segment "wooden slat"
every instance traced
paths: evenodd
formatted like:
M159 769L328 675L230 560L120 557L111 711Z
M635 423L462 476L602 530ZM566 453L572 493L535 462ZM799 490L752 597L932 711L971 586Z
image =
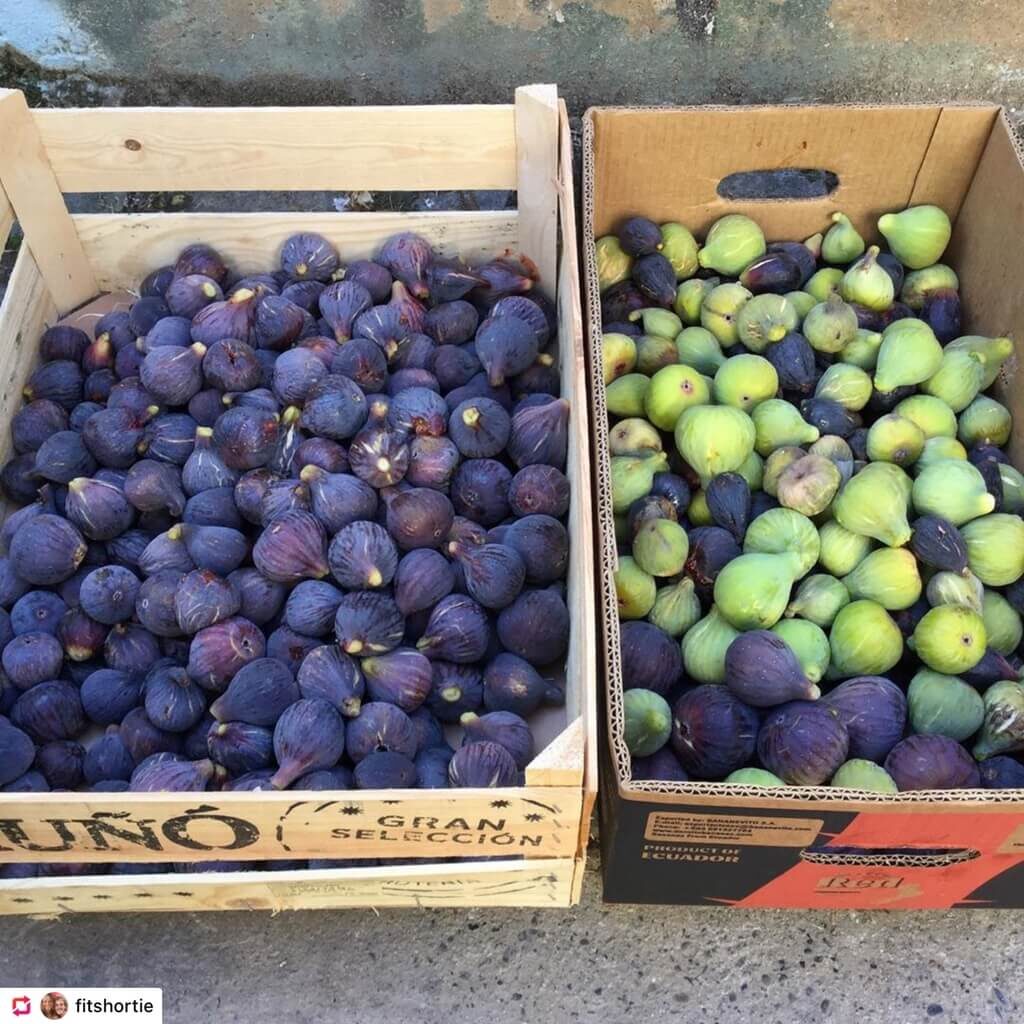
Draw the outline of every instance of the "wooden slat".
M15 219L13 208L10 203L1 185L0 186L0 253L4 250L12 227Z
M429 239L440 251L474 262L518 246L518 219L516 210L435 213L309 213L78 214L72 218L88 258L95 268L100 287L105 290L135 289L143 277L156 267L173 261L184 245L201 240L220 250L232 268L243 274L261 272L276 266L282 241L294 231L317 231L337 244L344 260L372 257L386 237L401 231L414 231Z
M580 787L583 783L584 769L584 752L586 743L585 720L581 717L574 720L537 755L525 769L526 785L543 787L566 786ZM585 681L579 680L581 687Z
M537 266L542 284L550 289L556 278L556 261L558 226L558 138L559 132L557 87L553 85L533 85L517 88L515 94L515 116L517 179L517 203L520 219L520 248Z
M61 312L67 312L92 298L98 290L91 268L84 254L31 114L21 93L14 90L0 90L0 181L20 223L27 244L32 250L41 274L54 301Z
M509 105L438 105L434 106L272 108L111 108L35 111L36 122L62 191L177 190L345 190L514 189L516 168L513 108Z
M531 860L527 862L466 862L455 864L315 870L26 879L0 882L0 914L52 917L68 914L104 912L254 910L277 911L366 907L567 907L579 899L574 883L583 870L573 858Z
M22 244L15 262L0 311L0 425L0 452L4 461L9 456L10 438L7 426L11 417L22 401L21 391L28 376L35 364L38 342L44 326L57 320L57 311L31 251Z

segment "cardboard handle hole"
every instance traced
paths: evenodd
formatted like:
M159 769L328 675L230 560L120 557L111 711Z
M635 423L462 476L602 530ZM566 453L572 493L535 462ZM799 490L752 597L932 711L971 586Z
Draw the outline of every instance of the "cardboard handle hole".
M821 846L805 849L800 858L811 863L839 866L865 867L869 866L914 867L943 867L979 858L980 851L970 848L938 848L884 847L874 848L847 846Z
M735 172L719 180L717 194L727 200L761 201L819 199L831 195L840 185L839 176L831 170L811 168L780 168Z

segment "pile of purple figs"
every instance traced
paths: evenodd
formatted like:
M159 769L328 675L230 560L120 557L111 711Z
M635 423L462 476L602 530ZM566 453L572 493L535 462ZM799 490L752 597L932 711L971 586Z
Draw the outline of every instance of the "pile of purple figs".
M559 675L570 638L564 583L568 559L567 402L561 398L554 314L528 262L506 256L472 268L436 253L425 239L407 232L388 239L373 259L343 263L328 239L305 232L284 241L278 270L238 277L210 245L193 244L143 281L134 304L96 317L89 331L61 324L48 329L11 426L14 454L0 472L3 493L17 507L0 530L0 792L318 790L514 786L536 751L528 719L540 706L565 703Z

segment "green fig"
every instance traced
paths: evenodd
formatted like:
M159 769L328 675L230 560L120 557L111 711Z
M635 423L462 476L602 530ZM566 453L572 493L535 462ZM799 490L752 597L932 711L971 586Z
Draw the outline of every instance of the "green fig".
M945 675L928 669L921 669L912 678L907 691L908 717L912 733L943 735L962 743L975 733L981 725L984 717L984 704L982 698L975 689L956 676Z
M936 373L941 365L943 353L942 347L929 326L921 320L906 318L894 322L885 328L878 354L874 378L875 387L880 391L891 391L899 387L918 384L926 381Z
M653 485L654 474L668 470L668 457L663 451L639 456L629 455L613 456L610 461L613 504L613 512L626 512L634 501L649 494Z
M835 772L829 784L832 787L878 793L891 794L899 792L896 783L882 766L864 758L855 758L844 762Z
M802 322L811 309L816 305L819 300L806 291L787 292L785 296L796 312L799 322Z
M1018 515L1003 512L985 515L966 524L961 531L968 549L968 563L971 570L985 585L990 587L1007 586L1017 581L1024 573L1024 520Z
M907 267L913 270L919 270L937 263L945 250L951 235L951 225L948 215L939 207L932 205L922 205L909 208L899 213L884 214L878 221L878 229L888 242L890 251Z
M882 334L865 329L858 328L853 340L848 343L839 354L839 358L842 363L852 365L867 371L875 370L877 362L878 353L882 340Z
M783 639L796 656L809 681L816 684L824 677L830 662L831 654L828 638L821 628L809 620L797 618L783 618L772 627L772 631Z
M957 275L951 268L943 264L936 264L909 272L904 279L900 294L900 300L911 309L918 312L923 308L925 300L929 294L937 290L959 290L959 281Z
M689 408L679 418L674 431L675 444L680 455L705 482L715 475L735 470L745 462L754 448L756 429L750 417L741 410L732 407L703 405Z
M837 294L832 294L808 313L803 322L802 332L811 346L819 352L830 354L839 353L856 338L858 327L856 312Z
M761 294L753 297L742 306L738 314L736 323L738 339L752 352L761 353L773 342L781 341L788 333L795 330L800 322L796 309L785 296L773 294Z
M650 307L645 309L635 310L629 314L629 322L640 323L644 334L674 339L683 328L680 318L674 313L660 307Z
M782 779L767 770L758 768L744 768L734 771L724 778L723 782L727 784L764 787L778 787L787 785Z
M678 282L692 277L698 271L698 246L696 240L687 228L676 222L668 222L660 226L662 241L662 255L666 257L673 268Z
M1009 440L1012 428L1012 418L1008 409L1001 403L985 395L979 395L959 414L957 437L967 448L977 444L1001 446L1006 445Z
M735 471L743 477L752 492L762 489L764 473L764 461L756 452L752 451L746 460Z
M805 283L802 290L816 299L818 303L825 303L830 296L839 294L844 271L837 268L830 267L817 270Z
M869 428L866 441L868 458L873 461L894 463L900 466L912 465L920 456L924 448L925 436L922 430L914 421L895 413L889 413L878 418Z
M759 403L775 396L779 386L778 374L772 363L760 356L752 354L742 354L728 358L714 375L713 395L716 403L736 407L748 413Z
M781 474L776 485L777 497L781 505L809 517L818 515L828 508L839 489L842 482L842 475L835 463L821 455L808 454L789 465Z
M668 519L649 519L641 525L634 536L633 545L633 558L642 570L655 577L664 577L675 576L683 571L689 548L686 530L678 523Z
M698 252L699 266L736 278L745 267L766 253L766 242L760 227L748 217L737 214L729 214L716 221L708 231L704 245Z
M633 258L623 250L617 236L609 235L598 238L595 244L600 292L605 292L608 288L629 278L633 264Z
M838 211L832 214L832 225L825 234L821 246L821 257L825 262L833 264L845 264L857 259L865 250L865 242L846 215Z
M877 463L872 471L880 476L885 476L895 483L909 507L914 482L905 470L893 463Z
M744 304L752 298L752 293L737 283L718 285L704 296L700 312L700 324L714 335L721 345L729 347L738 341L738 330L737 323L738 315Z
M796 407L783 399L769 399L758 404L753 410L751 416L755 430L755 450L763 457L767 457L776 449L783 446L797 446L817 440L820 435L818 429L805 421Z
M777 497L777 486L782 473L792 464L807 454L804 449L795 445L786 445L776 449L765 459L762 480L762 489L771 496Z
M607 385L618 378L630 373L634 369L637 359L636 341L628 335L613 332L603 334L601 343L603 374L604 383Z
M710 400L710 390L703 376L694 368L681 364L676 364L659 369L653 376L645 397L645 413L652 423L661 430L672 431L682 413L692 406L706 405Z
M642 570L631 556L621 556L619 560L618 568L613 575L617 597L618 613L621 620L643 619L652 610L656 597L657 586L653 577Z
M731 625L739 630L768 629L781 618L786 608L793 583L797 575L793 557L787 554L772 554L751 553L741 555L730 562L721 570L714 583L714 601L720 612Z
M820 544L818 531L810 520L799 512L786 508L772 508L754 518L748 526L744 539L744 553L777 554L788 554L794 565L796 578L802 578L819 560Z
M608 432L608 447L612 456L631 455L640 455L661 452L663 448L661 436L652 424L641 418L629 418L618 421Z
M909 397L900 402L893 411L898 415L912 421L923 433L925 440L937 437L955 438L957 424L956 417L951 408L939 398L925 394L917 394Z
M798 588L796 594L787 607L785 614L788 618L799 617L810 621L824 629L828 629L841 609L850 603L850 595L841 581L827 574L815 574L804 578Z
M833 520L821 526L819 530L820 548L819 561L822 567L833 576L842 577L852 572L867 556L873 548L873 542L870 538L853 533Z
M693 526L707 526L714 525L714 518L707 503L705 490L700 489L693 492L690 503L687 509L687 516Z
M848 442L837 435L824 435L808 447L809 454L824 456L833 462L839 470L843 484L852 476L854 469L854 454Z
M830 678L847 678L863 675L882 675L898 663L903 653L903 638L899 628L884 608L871 600L855 600L841 608L833 621L829 634L831 660L828 674Z
M963 336L946 345L946 351L968 351L976 353L981 359L983 367L981 390L986 390L993 385L1004 362L1012 355L1014 348L1012 340L1006 337L991 338L980 336Z
M848 410L859 411L864 408L871 396L873 390L871 377L862 368L842 362L837 362L828 367L819 379L815 389L815 397L833 399Z
M725 683L725 657L729 646L739 633L722 615L718 607L713 604L708 614L689 629L682 639L682 648L685 673L691 679L700 683Z
M943 353L942 360L936 372L921 385L923 392L941 400L955 413L962 411L975 399L981 387L984 374L984 366L978 353L961 350L954 350L947 348Z
M989 647L1004 655L1010 655L1018 648L1024 635L1024 628L1020 615L1001 593L991 590L985 590L983 600L982 615Z
M891 548L885 547L869 553L853 570L841 579L854 600L865 599L873 601L889 611L903 610L914 604L921 597L922 585L916 560L911 552L904 548Z
M919 475L923 470L937 462L948 459L967 460L967 452L963 445L953 437L938 436L927 439L923 449L913 468L914 472Z
M667 743L672 731L672 713L668 703L660 694L647 689L633 688L623 693L624 737L629 753L635 757L646 757L652 755Z
M1003 505L1001 509L1005 512L1019 514L1024 511L1024 476L1012 466L1006 463L999 463L998 469L1000 476L1003 493Z
M635 417L644 415L644 400L650 384L650 378L643 374L629 373L614 380L606 386L605 399L608 412L615 416L624 417Z
M914 651L926 666L937 672L949 675L958 675L974 667L985 653L987 640L983 620L978 613L961 605L942 604L930 609L918 623L914 631L912 641Z
M883 311L890 308L895 297L893 280L882 266L876 262L880 249L876 246L871 246L864 255L847 270L843 277L840 290L843 299L849 302L858 304L872 310Z
M669 584L658 589L653 607L648 614L648 620L674 638L681 638L700 619L702 613L699 599L696 594L694 581L685 575L677 582Z
M919 473L913 483L912 500L918 514L930 514L943 517L959 527L980 516L984 516L995 509L995 498L988 492L982 473L971 462L955 459L935 461Z
M635 339L636 358L635 367L630 368L639 373L651 376L664 367L676 364L678 360L674 339L667 338L657 335L648 335L644 334Z
M905 485L898 477L888 472L884 463L869 463L847 482L833 501L832 512L837 522L851 532L876 539L889 546L900 547L908 542L912 532L907 519L908 500Z
M985 691L983 699L984 713L980 734L972 750L973 755L979 762L995 755L1024 750L1024 687L1018 681L1004 680L993 684Z
M683 323L691 326L700 323L701 309L705 298L720 282L718 278L712 278L704 279L692 278L681 283L677 288L673 308L674 312L678 315Z
M676 349L679 362L691 366L702 374L713 377L719 368L727 361L716 337L704 327L692 326L681 331L676 338Z
M942 605L952 605L965 607L981 615L983 605L984 589L980 580L970 572L963 574L951 571L938 571L931 576L926 587L926 599L933 608Z

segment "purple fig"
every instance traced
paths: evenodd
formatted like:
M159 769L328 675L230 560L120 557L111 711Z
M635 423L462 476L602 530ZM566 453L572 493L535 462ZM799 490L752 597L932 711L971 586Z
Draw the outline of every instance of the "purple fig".
M64 653L69 661L73 663L89 661L99 655L101 651L105 651L108 630L107 626L96 621L79 608L73 608L64 613L58 625L56 636L62 647Z
M81 744L66 739L44 743L35 754L35 766L45 778L51 790L72 790L81 786L85 751ZM16 760L8 753L0 755L0 763L5 766L6 771L0 769L0 779L9 774L10 768L16 766ZM0 727L0 747L4 746L5 727Z
M297 348L281 353L274 366L274 391L281 401L289 405L301 404L315 384L329 373L327 368L321 360L308 349Z
M348 452L348 457L352 473L371 486L377 488L391 486L401 481L406 475L410 460L410 449L404 432L377 425L368 425L358 432L352 440Z
M463 713L476 711L482 706L484 685L480 672L474 666L458 664L442 661L434 661L431 668L432 674L431 689L426 699L426 705L442 722L457 723Z
M224 576L239 567L249 553L249 542L245 535L233 528L217 526L201 526L189 523L180 524L181 536L190 557L197 568L209 570L219 575Z
M244 567L231 573L228 578L239 594L240 602L239 614L259 626L265 625L279 612L285 600L286 590L283 584L266 578L257 568Z
M127 781L131 778L135 768L135 763L128 748L119 733L117 726L110 726L106 734L95 741L86 752L83 764L83 774L85 782L91 785L101 781L121 780Z
M317 466L310 465L301 469L300 478L309 487L313 514L332 535L350 523L360 520L371 520L376 513L378 501L375 491L368 484L354 476L343 473L330 473Z
M297 674L305 658L320 645L320 638L306 636L296 632L284 624L267 635L265 656L283 663L293 674Z
M907 702L903 691L888 679L874 676L863 676L845 680L822 698L822 702L834 710L849 736L849 757L874 761L880 763L902 736L907 718Z
M552 325L547 314L538 302L533 299L520 295L511 295L498 300L490 310L490 317L495 318L509 316L515 317L527 323L535 333L539 346L544 346L548 341L551 335Z
M441 660L464 664L480 660L487 650L491 632L487 615L477 602L466 596L454 594L440 600L430 614L424 635L417 641L416 648L432 660Z
M333 644L316 647L303 660L297 673L297 684L302 697L325 699L343 715L350 718L358 715L365 690L365 682L358 663Z
M219 722L210 729L207 742L210 759L224 767L231 775L236 776L270 767L274 757L273 734L270 729L241 722Z
M356 434L366 421L368 410L366 397L356 383L344 376L332 373L318 380L309 391L305 402L301 420L302 428L312 433L334 440L344 440Z
M231 497L239 512L248 522L259 525L263 525L263 502L271 486L281 479L267 467L244 472L235 486Z
M250 339L259 350L284 351L298 341L307 327L315 334L317 329L314 320L308 312L282 295L268 294L261 297L255 308Z
M9 557L12 570L28 584L41 585L53 585L61 582L71 576L85 557L87 548L84 540L78 530L70 522L55 515L41 514L25 522L14 535L10 542Z
M452 441L445 437L418 436L413 438L409 445L409 464L406 471L405 480L414 487L427 487L441 491L447 491L452 476L460 461L460 452Z
M196 569L185 575L178 586L174 601L175 615L179 626L184 634L192 635L238 613L241 606L240 597L232 583L211 570L205 569Z
M517 397L542 394L557 398L561 392L561 375L556 351L541 351L532 365L520 374L516 375L511 382L512 393Z
M273 786L278 789L287 788L295 779L311 771L330 768L337 763L345 749L345 728L344 721L333 705L323 699L300 699L283 712L274 729L273 746L279 767L272 780Z
M327 581L307 580L298 584L290 594L286 603L284 615L285 621L290 628L304 635L314 637L323 637L331 633L338 607L344 594Z
M292 281L281 290L281 295L307 312L314 314L319 312L319 298L327 286L321 281L306 278Z
M49 792L50 788L48 782L40 772L33 770L26 772L10 783L0 786L0 792L7 793Z
M19 696L10 712L11 724L26 733L39 744L55 740L75 739L85 728L86 721L78 689L69 682L50 680L33 686Z
M422 547L438 548L443 544L455 514L450 500L443 494L428 488L414 488L398 494L392 499L387 508L387 529L401 550L406 551Z
M367 693L371 701L395 704L404 711L411 712L421 706L432 688L432 670L430 661L420 653L408 648L398 648L386 654L364 658L361 667L365 678Z
M449 409L454 409L462 402L468 399L483 397L491 398L508 410L512 407L511 391L507 384L494 388L488 383L486 374L481 372L474 375L466 384L449 391L445 397Z
M363 656L385 653L400 645L404 634L404 620L393 600L385 594L368 591L356 591L345 595L339 605L335 620L335 634L338 644L345 653Z
M413 333L399 341L395 351L388 363L393 370L415 369L431 371L435 353L439 349L434 340L425 334Z
M353 326L361 315L372 307L373 301L369 292L362 284L353 280L342 280L329 285L319 297L319 310L331 328L336 339L342 343L353 337Z
M48 399L40 399L26 404L14 414L11 423L12 442L17 453L34 452L53 434L68 429L68 412L58 404Z
M192 321L192 340L208 346L219 340L227 339L248 340L253 332L256 308L263 296L262 290L242 287L232 292L225 300L211 302L196 313Z
M509 487L508 501L511 512L516 516L523 517L538 514L559 518L568 511L570 499L570 487L568 479L562 471L550 465L536 464L527 466L514 475Z
M122 623L110 628L103 649L104 658L108 667L128 672L146 671L159 657L159 647L155 637L144 628L132 623Z
M131 775L130 788L131 792L160 792L164 791L185 792L196 792L205 790L214 777L215 769L213 762L208 759L189 761L175 754L169 753L158 753L150 756L139 763Z
M171 313L176 316L191 319L212 302L221 302L224 297L220 286L214 279L203 274L185 274L174 278L168 286L163 297Z
M32 632L41 632L55 635L60 619L67 609L66 603L56 594L49 591L30 591L17 600L11 609L8 621L10 628L14 635L19 635Z
M234 406L219 417L213 428L213 444L221 458L228 467L235 470L250 470L265 465L273 453L279 434L279 417L268 410L249 406Z
M40 343L40 358L45 363L61 360L78 362L89 343L88 335L78 328L59 324L44 330Z
M463 456L470 459L489 458L500 454L508 444L511 426L509 415L499 403L487 398L477 398L464 401L453 410L449 426L450 436Z
M771 710L764 719L757 737L757 754L765 767L788 784L816 786L826 784L847 758L851 741L837 710L823 702L796 700Z
M385 388L388 375L387 359L381 348L368 338L354 338L342 345L330 365L330 373L344 376L356 383L365 393L372 393Z
M443 392L447 392L464 386L482 370L482 366L472 346L442 345L436 352L431 368Z
M785 641L772 631L755 630L738 635L730 644L725 655L726 684L732 693L747 704L756 708L774 707L792 700L816 700L820 691L806 676L799 660Z
M139 454L150 458L183 466L193 450L197 423L187 414L166 414L158 416L147 424L145 435L138 447Z
M659 252L638 257L634 262L631 273L632 281L647 300L652 304L666 308L671 306L675 297L676 285L675 271L667 258Z
M401 754L383 751L371 753L356 765L353 775L356 788L367 790L411 788L417 786L417 770L413 761Z
M136 349L141 348L146 355L155 348L170 346L187 347L191 341L191 318L183 316L169 316L163 318L156 323L141 341L136 341ZM107 361L101 363L101 366L111 366L110 356L107 356ZM97 341L93 348L105 343ZM83 357L83 366L85 366L85 357Z
M178 754L182 746L182 739L180 735L163 731L154 726L149 720L144 709L137 707L127 713L121 723L120 732L137 765L157 753L167 753Z
M111 369L101 369L89 374L83 385L83 395L84 403L102 403L106 402L113 387L117 382L117 377Z
M921 320L931 327L937 339L944 345L962 335L961 322L961 305L959 293L956 288L934 289L925 296L920 315Z
M460 299L475 287L486 286L486 279L467 268L460 260L454 259L434 258L428 267L426 276L429 296L434 303L452 302Z
M124 347L117 351L114 364L115 375L122 380L129 378L138 377L145 354L138 348L137 343Z
M391 236L382 246L376 257L376 262L386 268L396 280L401 281L413 295L419 298L426 298L429 293L426 274L435 256L427 240L410 232Z
M699 686L682 695L674 704L673 715L672 748L686 772L695 778L719 780L748 763L753 755L758 731L758 714L721 685L708 684Z
M306 465L313 465L329 473L345 473L348 468L348 459L344 448L338 443L325 438L313 437L304 440L294 452L290 469L292 474L297 475Z
M459 345L469 341L473 338L479 322L477 311L471 303L457 299L437 305L426 312L423 323L423 331L441 346L452 345Z
M38 479L66 485L70 480L80 476L87 476L95 471L97 464L84 442L82 435L67 430L57 432L49 436L36 451L33 459L34 475Z
M260 364L253 349L242 340L228 338L214 342L209 346L203 359L202 368L207 385L221 392L236 392L247 391L259 386L262 378Z
M439 394L427 387L413 386L394 392L387 415L387 424L392 430L408 435L439 437L446 432L448 417L448 408L446 402ZM405 374L412 371L399 371ZM391 380L397 379L397 373Z
M389 297L393 281L391 273L378 262L367 260L355 260L346 266L344 274L345 279L363 286L369 293L374 304L385 302Z
M141 363L140 374L143 385L160 401L169 405L183 405L201 389L203 381L202 362L206 352L206 346L198 342L190 346L163 346L152 349Z
M314 232L303 232L291 235L286 239L282 248L280 259L281 269L292 279L301 280L329 281L339 266L339 256L335 247L323 236Z
M451 485L451 500L456 512L486 527L495 526L508 516L509 509L507 497L513 475L504 465L492 459L470 459L462 463L456 471Z
M454 542L448 545L449 552L456 558L462 571L467 593L483 607L494 610L504 608L514 601L522 589L526 576L526 566L518 552L506 544L461 544Z
M191 274L202 274L221 284L225 283L228 272L226 264L219 254L211 246L201 243L195 243L187 246L180 252L174 265L174 272L177 277L182 277Z
M341 586L348 590L377 589L390 583L395 574L398 562L398 553L394 543L384 528L372 522L358 521L341 528L332 541L328 553L328 562L333 576Z
M663 239L661 230L656 223L642 216L635 216L624 220L617 233L621 248L630 255L638 257L660 252L663 248Z
M31 503L37 499L39 490L39 478L36 472L34 453L26 453L9 459L0 471L0 487L9 501L19 505Z
M31 737L21 729L11 724L5 718L0 718L0 785L7 785L22 776L31 766L36 755L35 748Z
M534 286L538 270L524 258L520 261L505 256L491 261L475 268L476 273L485 280L486 284L474 290L473 296L478 296L485 304L490 305L508 295L521 294L531 290Z
M167 511L174 516L180 515L184 509L186 497L181 487L181 476L176 466L166 462L143 459L136 463L129 469L124 488L125 496L132 505L141 512Z
M84 375L78 361L60 359L44 363L30 375L23 391L24 398L28 401L43 399L51 400L70 413L83 398L83 387Z
M99 725L119 724L131 710L139 706L141 697L142 683L141 676L113 669L101 668L91 673L80 686L80 697L84 711L90 720Z
M684 782L689 781L689 776L683 767L674 751L667 745L648 757L633 757L631 776L634 781L655 781Z
M620 642L623 690L644 689L665 696L674 688L683 675L683 660L679 643L658 627L650 623L638 620L620 622Z
M715 580L723 567L741 554L741 549L732 535L725 529L715 526L693 528L689 534L689 552L684 569L685 574L693 580L699 596L704 600L710 601Z
M266 649L266 641L262 632L254 624L239 616L235 616L202 630L195 635L191 643L187 670L190 677L205 689L221 693L237 672L248 663L264 656Z
M454 576L447 560L438 552L431 549L421 548L409 552L399 561L394 580L394 599L403 616L432 608L443 598L450 594L454 586Z
M536 396L542 400L519 405L511 420L511 430L508 447L508 454L517 467L539 464L550 465L564 470L568 443L568 429L569 403L563 399L544 399L548 396Z
M144 580L139 589L135 605L135 614L141 624L154 635L162 637L177 637L183 635L177 620L175 602L177 589L184 575L180 570L171 569L155 572Z
M1020 674L1019 663L1016 665L1005 656L988 646L981 659L969 669L960 672L959 677L970 685L982 689L1002 680L1019 678Z
M539 348L536 335L531 326L515 316L490 317L482 322L476 333L476 352L487 374L488 383L495 387L502 385L506 380L528 369L536 359Z
M210 706L210 712L219 722L232 721L261 726L272 726L286 708L303 696L297 683L291 672L279 662L268 658L260 658L246 664L235 674L227 688Z
M151 540L139 557L138 564L143 574L148 576L160 572L172 570L184 573L196 568L185 544L182 524L176 524L164 533L158 535Z
M131 526L135 517L135 510L119 487L86 477L77 477L69 482L64 514L85 536L93 540L107 540L116 537Z
M351 770L346 767L340 765L329 769L322 769L307 773L299 778L291 785L290 789L295 790L318 791L346 790L353 788L353 778Z
M267 578L284 583L291 583L306 578L323 578L329 571L326 556L326 535L319 519L309 512L296 511L287 513L274 521L265 529L253 547L252 554L254 564Z
M461 716L460 721L465 730L465 743L491 741L501 746L511 754L519 770L523 770L532 759L534 752L534 740L528 724L517 714L507 711L493 711L480 716L472 712L467 712Z
M525 566L527 583L546 584L561 578L565 575L568 564L568 534L564 526L552 517L540 514L525 516L511 524L505 536L504 543L515 550L520 556Z
M514 758L502 745L489 741L478 741L468 743L455 752L449 764L449 779L452 786L458 788L488 788L512 786L516 784L518 774Z
M979 764L979 770L981 786L989 789L1024 788L1024 764L1010 756L998 755L984 760Z
M228 467L213 446L213 429L206 427L199 427L196 432L194 448L182 468L181 475L181 483L185 493L190 497L200 492L220 487L234 487L240 476L239 471Z
M415 759L417 778L416 784L419 789L440 789L449 787L448 770L453 753L450 747L446 745L420 750Z
M497 621L498 638L507 651L519 656L535 666L549 665L563 658L568 648L569 638L569 615L563 599L551 590L526 590L509 606L500 612Z
M482 702L488 711L508 711L524 717L530 715L544 704L564 704L564 695L559 687L544 680L530 663L511 653L501 653L488 663L482 678Z
M884 767L895 782L900 792L927 790L973 789L981 787L979 767L966 749L957 742L942 734L911 735L896 744L885 758Z

